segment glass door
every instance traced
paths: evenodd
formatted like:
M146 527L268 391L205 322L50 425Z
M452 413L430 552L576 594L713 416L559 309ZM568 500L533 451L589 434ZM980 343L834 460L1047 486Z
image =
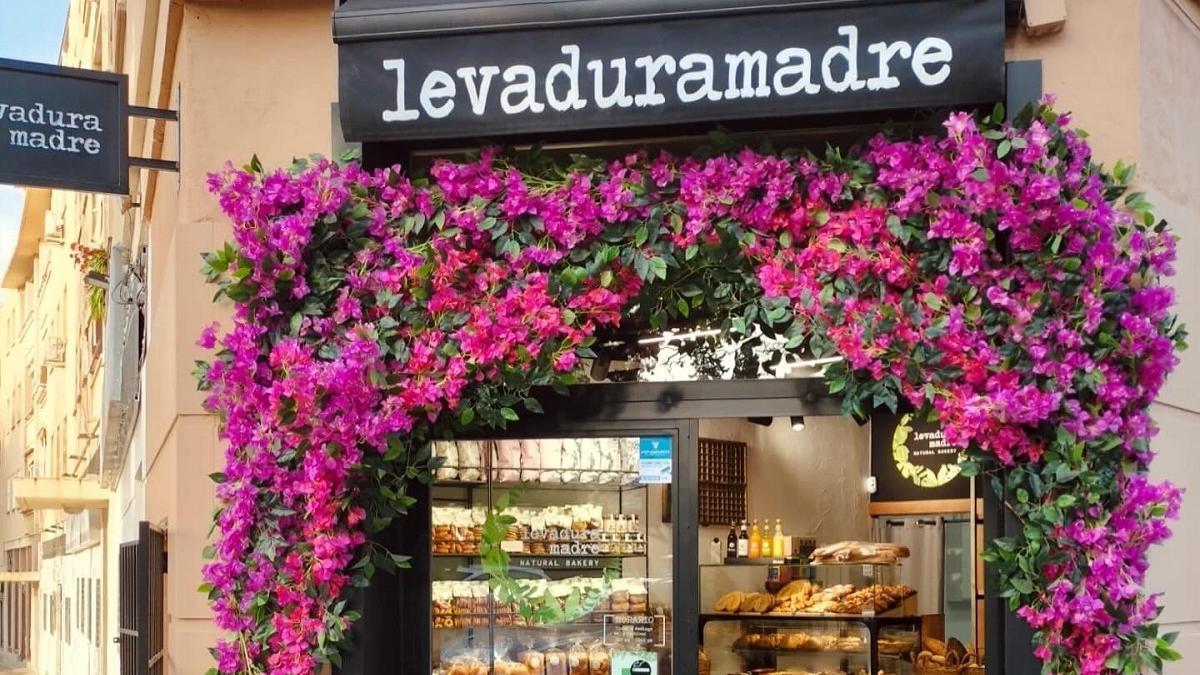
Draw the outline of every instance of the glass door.
M691 461L682 461L696 437L686 423L580 425L567 430L527 432L519 436L437 442L432 452L442 462L431 488L431 664L434 675L554 675L665 674L682 665L672 659L676 627L676 525L670 518L681 490L667 490Z

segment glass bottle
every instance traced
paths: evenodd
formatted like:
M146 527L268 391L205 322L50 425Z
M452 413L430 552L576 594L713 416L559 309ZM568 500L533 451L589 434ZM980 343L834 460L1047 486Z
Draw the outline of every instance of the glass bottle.
M737 558L747 558L749 555L749 536L746 519L741 520L741 527L738 538L737 547Z
M782 530L781 519L777 518L775 524L775 529L772 544L772 557L780 559L784 558L786 554L785 550L785 539Z
M756 559L761 557L763 540L757 519L752 521L751 535L750 533L748 556L751 559Z
M736 523L731 523L726 542L726 558L730 559L738 557L738 539L736 529Z

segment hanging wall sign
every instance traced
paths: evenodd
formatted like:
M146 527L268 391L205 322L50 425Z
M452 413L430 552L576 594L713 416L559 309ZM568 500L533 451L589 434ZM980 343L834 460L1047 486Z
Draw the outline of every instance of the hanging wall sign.
M907 2L847 4L826 7L798 4L772 10L697 17L692 13L664 13L649 20L505 31L464 25L462 32L423 36L414 31L404 34L339 35L340 112L345 138L353 141L466 137L825 113L984 103L1003 99L1003 0L911 0ZM489 7L490 20L505 9ZM343 11L361 13L351 1ZM437 12L433 6L412 14ZM376 10L395 13L395 7Z
M885 412L875 412L871 419L871 471L876 480L876 491L871 497L872 502L887 502L966 498L970 496L970 481L961 475L962 449L947 443L940 425L912 412L906 412L896 415Z
M126 92L126 77L122 74L93 71L0 59L0 183L123 194L128 190L128 160Z

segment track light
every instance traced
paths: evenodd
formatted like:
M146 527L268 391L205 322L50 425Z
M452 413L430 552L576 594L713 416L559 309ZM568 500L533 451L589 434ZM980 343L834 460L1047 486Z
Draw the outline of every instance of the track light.
M790 417L791 426L793 430L798 432L805 430L805 424L804 417L799 415L794 415Z
M754 424L762 426L767 427L771 426L773 419L772 417L746 417L747 421Z

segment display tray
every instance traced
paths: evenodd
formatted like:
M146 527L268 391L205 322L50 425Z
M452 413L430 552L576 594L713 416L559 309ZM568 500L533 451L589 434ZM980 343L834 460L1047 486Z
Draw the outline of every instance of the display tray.
M749 657L765 654L823 654L845 656L867 656L869 652L865 644L861 649L806 649L778 647L774 648L731 648L730 652ZM908 653L887 652L880 649L877 655L881 658L903 659Z
M773 614L718 612L710 612L700 613L701 621L725 620L783 622L826 621L875 621L879 623L896 623L901 624L919 622L920 617L914 613L904 613L905 607L902 605L885 612L873 614L806 613L796 614Z

